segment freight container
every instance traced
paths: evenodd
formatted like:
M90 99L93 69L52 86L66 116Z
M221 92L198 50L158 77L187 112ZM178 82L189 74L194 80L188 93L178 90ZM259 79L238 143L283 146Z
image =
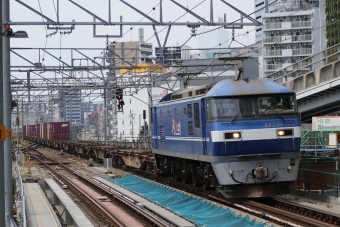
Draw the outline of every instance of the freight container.
M27 131L27 127L25 124L23 127L22 134L23 132L23 136L27 136L27 133L26 129Z
M36 125L27 125L26 130L26 135L30 137L36 137L37 130L36 129Z
M70 140L70 123L68 122L51 122L47 123L47 132L46 139L49 140Z
M36 127L36 134L37 138L41 138L41 126L40 125L42 124L37 124Z
M47 127L48 123L43 123L43 125L42 130L43 128L42 133L42 139L43 139L47 140L48 138L48 134Z

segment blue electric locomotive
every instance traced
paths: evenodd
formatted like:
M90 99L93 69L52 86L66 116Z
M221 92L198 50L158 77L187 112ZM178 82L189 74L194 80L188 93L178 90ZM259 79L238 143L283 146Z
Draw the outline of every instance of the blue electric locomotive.
M186 89L167 95L157 104L152 107L152 148L157 172L172 175L174 179L206 188L213 187L227 197L259 197L287 193L292 182L297 179L299 161L300 139L301 141L300 118L297 108L295 93L287 88L269 80L258 79L254 80L224 80L220 82L191 89Z

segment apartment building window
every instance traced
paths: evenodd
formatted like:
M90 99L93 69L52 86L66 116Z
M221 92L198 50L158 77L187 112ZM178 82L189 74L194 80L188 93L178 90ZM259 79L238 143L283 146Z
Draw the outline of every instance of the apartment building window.
M260 6L264 4L264 2L262 2L255 5L255 7L256 7Z
M122 125L124 125L124 120L122 120Z

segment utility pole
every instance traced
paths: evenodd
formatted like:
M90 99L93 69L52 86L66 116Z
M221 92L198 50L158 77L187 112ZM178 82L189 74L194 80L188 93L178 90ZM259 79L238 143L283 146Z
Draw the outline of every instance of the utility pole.
M22 143L24 141L24 137L23 130L24 121L23 106L23 101L22 99L21 106L21 117L22 121L21 119L22 125L22 129L21 133L22 137ZM18 105L19 107L19 104Z
M11 139L7 138L4 143L4 167L2 170L5 176L4 181L1 181L5 188L5 193L3 194L5 199L4 203L5 205L5 225L1 226L11 226L13 210L12 199L13 194L12 173L12 154ZM2 61L3 67L3 104L4 116L3 115L4 122L5 127L6 125L6 130L11 130L11 89L10 78L11 74L10 69L10 37L2 37L3 43L3 57ZM2 21L10 21L10 0L2 0Z
M132 143L134 139L134 126L133 128L134 122L134 115L132 111L130 115L131 119L132 131L131 129L132 133L131 131L132 137Z
M5 215L5 176L6 172L4 166L5 168L4 142L0 140L0 170L1 168L0 177L0 182L4 182L0 184L0 226L6 226ZM3 101L5 96L4 93L5 88L4 90L5 84L4 85L5 78L4 80L5 75L3 70L4 66L3 61L3 43L4 39L0 39L1 44L0 47L0 74L1 72L0 81L0 125L4 125L4 118L5 112L4 107L8 108L7 107ZM2 10L0 10L0 18L2 18ZM3 20L1 20L1 27L3 27Z
M106 145L107 143L107 131L108 127L107 120L108 116L107 103L107 81L106 79L104 86L104 140Z

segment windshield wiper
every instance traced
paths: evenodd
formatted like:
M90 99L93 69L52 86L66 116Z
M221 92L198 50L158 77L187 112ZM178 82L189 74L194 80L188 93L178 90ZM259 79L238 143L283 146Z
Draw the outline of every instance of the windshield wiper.
M234 122L240 113L242 108L239 109L239 110L234 116L231 120L230 122Z
M280 118L284 120L285 121L287 120L282 116L284 115L280 114L277 110L274 110Z

